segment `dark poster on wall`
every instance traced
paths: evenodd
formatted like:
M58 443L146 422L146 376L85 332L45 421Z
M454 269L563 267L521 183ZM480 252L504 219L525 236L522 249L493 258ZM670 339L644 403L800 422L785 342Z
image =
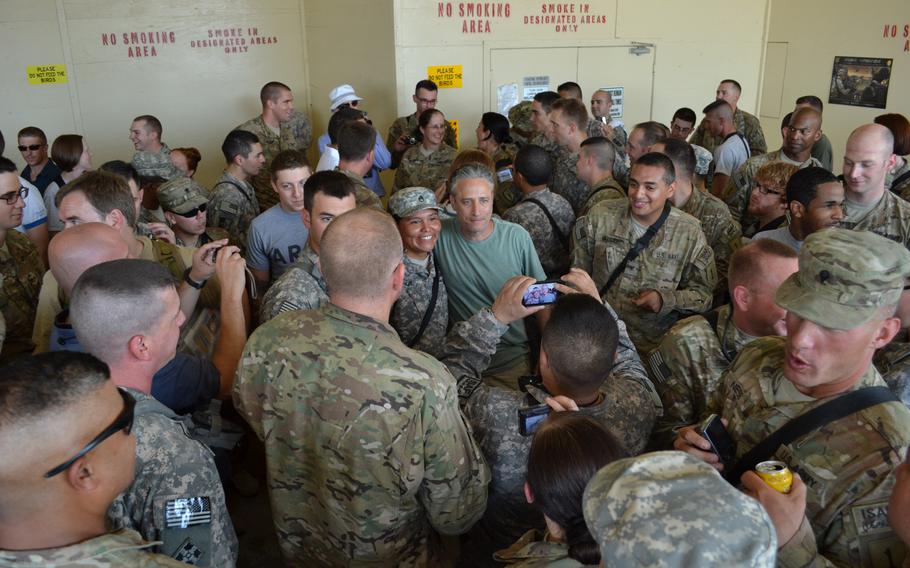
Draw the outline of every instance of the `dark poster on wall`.
M834 60L830 90L829 103L865 107L884 109L886 105L892 65L892 59L836 56Z

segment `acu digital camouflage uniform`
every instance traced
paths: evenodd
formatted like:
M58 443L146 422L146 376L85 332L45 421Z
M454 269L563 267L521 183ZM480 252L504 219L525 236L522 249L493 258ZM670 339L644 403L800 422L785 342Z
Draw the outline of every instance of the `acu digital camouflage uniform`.
M4 244L0 248L0 275L2 279L0 290L0 309L6 325L6 339L3 343L2 358L14 355L31 353L35 346L31 340L43 277L45 270L36 248L25 235L14 230L7 230Z
M873 359L873 363L891 390L906 406L910 409L910 343L893 341L878 350Z
M162 149L157 153L142 151L136 152L132 158L131 164L140 176L147 177L160 177L168 180L184 176L183 172L176 168L172 163L170 157L171 150L167 145L162 143Z
M235 129L247 131L256 135L261 143L266 161L259 173L251 181L259 205L265 210L278 203L278 197L271 185L271 163L277 154L285 150L299 150L304 151L310 146L312 139L312 127L308 117L295 109L288 122L280 123L278 135L268 126L260 115L236 127Z
M569 557L569 548L567 544L553 540L549 532L542 532L532 528L524 534L510 546L494 553L493 558L498 563L516 568L533 567L560 568L580 568L585 566Z
M391 154L391 168L397 168L403 159L403 155L411 148L406 149L404 152L396 152L393 148L394 144L402 134L408 133L419 138L419 126L417 112L410 115L397 118L390 127L387 135L386 146L389 150ZM445 121L445 127L444 144L454 149L458 148L457 139L454 130L449 121ZM434 190L436 186L428 186ZM408 185L403 185L399 187L408 187Z
M518 148L515 144L507 143L500 145L492 156L496 171L496 187L494 191L494 211L501 215L521 199L523 194L514 186L512 165Z
M680 210L694 217L701 222L701 227L706 239L714 254L715 263L717 274L717 283L715 287L715 297L723 297L727 291L727 275L730 258L735 251L740 245L742 235L739 224L732 219L730 212L724 202L709 193L693 187L692 195Z
M530 235L542 266L548 277L562 276L567 273L570 265L570 247L571 232L575 217L571 206L566 199L545 188L523 196L521 201L504 213L503 219L520 225L526 229ZM544 206L556 222L560 234L558 236L545 214L538 205L529 201L531 199L538 201Z
M717 278L713 255L697 220L672 207L665 223L655 235L648 247L637 259L628 263L622 275L618 277L604 298L614 307L628 327L629 333L640 353L646 354L657 345L664 334L681 316L706 311L710 305ZM599 204L586 216L576 222L574 233L573 265L588 271L600 290L604 286L615 267L619 265L637 239L633 234L629 202L625 200L609 200ZM663 302L659 312L654 313L634 305L631 301L648 289L657 290Z
M59 548L27 551L0 551L0 567L33 568L61 567L114 568L129 566L133 568L184 568L188 565L163 555L150 552L150 548L154 547L157 543L144 541L135 531L125 529L86 540L79 543Z
M615 179L622 180L627 186L628 174L626 146L628 140L628 136L622 125L613 126L613 132L612 137L607 139L612 142L615 155L614 163L612 172ZM604 137L602 129L602 123L598 120L593 118L589 120L587 131L588 137Z
M756 338L739 330L732 321L732 306L726 305L717 309L716 329L702 316L693 316L677 322L648 356L650 375L662 401L664 412L654 429L651 446L655 449L670 449L675 438L677 428L695 423L705 414L710 400L718 387L720 378L742 347Z
M426 187L434 191L443 182L447 180L449 168L457 153L454 148L444 143L428 155L424 154L422 145L413 146L406 151L396 170L393 186L393 193L407 187Z
M288 267L284 273L271 285L262 300L260 311L260 322L263 323L284 312L298 310L311 310L319 307L328 301L327 287L318 264L318 257L308 241L297 261Z
M462 546L462 562L466 565L489 564L492 553L511 544L529 529L544 527L540 511L526 502L523 490L527 463L532 437L519 435L517 409L538 403L520 391L487 385L480 377L495 352L500 337L509 328L497 320L489 308L484 308L467 320L455 324L447 339L444 352L440 358L457 379L461 405L490 466L492 477L486 513L468 534ZM619 327L619 342L615 364L600 389L602 399L579 410L601 422L622 444L627 453L634 454L643 450L656 420L662 411L659 398L626 331L625 325L608 305Z
M860 218L851 214L849 201L844 203L846 217L841 223L841 227L858 231L869 231L892 241L900 243L906 247L910 247L910 203L886 190L877 204Z
M279 541L287 566L347 566L373 563L392 566L426 566L441 562L431 541L435 531L456 535L467 530L485 510L489 472L459 408L455 381L442 364L426 354L405 347L389 325L327 304L317 310L285 313L255 330L245 347L234 387L234 403L266 446L269 475L269 493Z
M734 112L733 124L738 132L745 137L753 157L767 152L767 146L759 119L753 115L738 108ZM701 146L713 154L716 147L723 143L723 136L714 137L708 131L703 119L696 130L689 138L689 143Z
M508 118L510 125L510 135L519 148L529 143L533 143L532 140L536 134L530 121L532 101L525 100L510 108L508 112Z
M590 187L585 183L577 178L577 164L579 157L579 153L570 151L566 148L560 147L554 158L554 166L552 178L550 185L550 190L566 199L570 204L576 217L581 212L591 191Z
M351 171L336 167L335 170L346 175L353 183L355 190L355 198L357 206L370 206L384 211L380 198L365 184L362 177Z
M430 303L434 282L437 277L438 269L432 253L425 268L405 255L404 260L405 274L402 292L391 311L389 321L404 343L416 349L437 357L441 351L448 327L448 297L443 279L439 275L437 295L431 318L419 340L415 344L410 345L419 330Z
M131 486L113 502L107 513L109 524L116 529L127 528L137 530L145 540L164 542L154 550L171 557L194 558L196 566L233 567L237 559L238 543L228 512L222 487L210 450L200 443L189 438L184 425L173 412L148 395L132 389L127 389L137 400L133 430L136 440L136 458L135 477ZM181 514L181 499L194 499L196 516L184 528L179 521L168 520L167 509ZM200 513L210 512L207 519Z
M583 208L578 217L580 217L588 214L594 206L603 201L614 199L627 199L626 192L616 179L611 175L596 183L591 190Z
M774 151L750 158L731 175L723 191L723 200L727 205L734 220L740 223L743 228L757 223L756 219L747 214L748 205L753 187L755 173L763 166L769 163L777 161L788 163L795 163L784 155L782 148ZM820 162L811 156L807 161L796 164L800 170L807 167L821 167Z
M226 171L215 185L214 185L207 210L207 223L212 226L225 229L228 233L233 244L237 242L243 252L247 242L248 234L252 220L260 213L260 204L253 187L249 182L239 180Z
M584 491L583 510L587 527L599 545L603 566L740 567L774 568L777 545L776 530L770 518L758 501L747 496L725 481L712 467L685 453L675 451L650 453L616 461L604 467L591 480Z

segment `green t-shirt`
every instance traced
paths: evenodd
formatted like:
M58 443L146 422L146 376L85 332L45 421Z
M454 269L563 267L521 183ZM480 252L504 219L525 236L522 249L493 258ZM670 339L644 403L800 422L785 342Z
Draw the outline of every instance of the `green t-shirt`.
M455 218L445 219L435 250L445 283L450 303L450 317L455 321L467 320L481 308L491 306L506 280L518 275L526 275L543 281L546 277L529 234L519 225L494 217L494 231L489 237L481 241L469 241L462 236ZM491 374L499 373L515 366L528 352L528 340L522 319L511 324L501 340L488 369Z

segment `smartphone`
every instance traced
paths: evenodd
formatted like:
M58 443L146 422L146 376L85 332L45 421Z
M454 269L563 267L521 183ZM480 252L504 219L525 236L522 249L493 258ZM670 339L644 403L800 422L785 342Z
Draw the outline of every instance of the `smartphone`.
M736 448L735 443L723 424L720 417L716 414L712 414L708 418L701 426L699 430L700 435L706 439L711 444L712 450L720 459L726 471L732 466L734 461Z
M545 404L532 406L518 409L519 427L519 433L523 436L532 436L540 424L549 414L551 410L549 406Z
M543 281L530 285L522 298L522 305L526 307L545 305L549 305L555 303L561 294L556 288L557 281Z
M608 118L605 116L604 116L600 118L600 119L603 124L607 124L608 122Z

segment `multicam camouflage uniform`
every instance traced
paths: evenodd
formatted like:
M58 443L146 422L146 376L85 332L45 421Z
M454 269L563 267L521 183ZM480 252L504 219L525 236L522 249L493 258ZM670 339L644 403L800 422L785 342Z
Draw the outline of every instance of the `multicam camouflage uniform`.
M388 133L386 141L386 146L389 150L392 156L391 168L397 168L407 150L400 152L396 152L393 148L395 142L399 139L402 134L407 133L418 137L419 130L418 117L416 112L411 115L397 118L390 127ZM447 120L445 126L445 132L443 143L453 149L458 148L458 144L454 130ZM408 185L403 185L402 187L408 187ZM431 189L435 189L434 185Z
M213 188L207 211L207 221L209 225L224 229L228 232L232 242L238 243L243 251L247 242L248 232L253 219L260 214L260 204L253 186L247 181L240 181L226 171Z
M754 175L763 165L777 161L782 161L786 163L794 163L783 154L783 149L775 150L749 159L733 173L723 191L723 200L727 205L733 218L744 227L754 224L758 221L746 213L751 193L753 189ZM811 156L807 161L795 165L802 169L808 167L821 167L820 162Z
M355 187L355 198L357 206L371 206L378 209L383 210L381 201L377 195L365 183L362 177L355 173L350 171L336 167L335 170L348 176L352 181Z
M732 306L726 305L718 309L716 330L703 316L694 316L677 322L648 356L650 375L661 398L664 410L663 417L659 419L652 435L652 446L656 449L669 449L676 436L675 430L680 427L693 424L706 414L707 406L718 385L721 376L743 346L756 338L739 330L732 321Z
M435 279L438 273L438 269L431 253L426 267L422 266L406 256L404 257L405 271L404 285L400 296L392 308L389 321L404 343L410 345L419 330L429 306ZM410 347L437 357L441 351L448 327L448 298L444 282L440 275L438 283L437 297L433 309L432 316L419 340Z
M422 144L410 148L405 152L395 174L393 186L393 193L407 187L426 187L434 191L448 176L448 170L457 153L453 147L443 144L438 148L425 156Z
M261 143L266 161L258 175L251 180L252 185L255 189L255 195L262 210L266 210L278 202L277 194L271 186L271 162L278 153L285 150L300 150L304 151L310 146L312 139L312 127L307 115L295 110L288 122L281 123L277 134L266 124L260 115L236 127L235 129L247 131L256 135Z
M133 429L136 440L136 474L132 485L113 502L107 513L109 524L116 529L127 528L136 530L147 540L164 541L155 551L178 559L193 560L196 565L217 567L234 566L238 550L237 539L228 513L221 483L210 450L200 443L189 438L185 428L174 413L146 394L128 388L137 401ZM188 521L178 518L185 515L191 517Z
M869 231L891 240L902 244L906 247L910 247L910 203L900 198L889 191L885 191L883 196L874 208L861 217L851 216L849 201L845 205L845 213L847 217L841 222L841 227L858 231Z
M521 200L522 196L521 192L513 183L513 172L511 167L518 149L517 145L510 143L500 145L491 157L496 167L496 187L494 193L494 211L501 215L507 210Z
M29 353L35 348L31 340L44 270L43 264L35 246L21 233L11 230L6 232L6 240L0 248L0 276L2 276L2 287L0 287L0 310L6 323L6 339L3 343L2 358L14 355Z
M288 267L284 273L271 285L262 300L260 311L260 322L265 322L284 312L298 310L312 310L328 302L328 296L327 287L318 264L318 257L308 241L297 261Z
M158 153L154 153L146 151L140 151L135 153L132 159L131 164L140 176L147 177L160 177L168 180L184 176L184 173L175 167L172 163L170 157L171 150L167 145L162 143L162 148Z
M435 533L456 534L466 531L485 510L489 472L458 406L455 381L442 364L428 355L405 347L389 325L327 304L316 310L285 313L255 330L244 350L234 387L234 401L243 416L266 445L269 473L269 491L278 539L288 566L344 566L371 563L393 566L424 566L441 562L431 541Z
M555 193L565 198L571 205L576 216L580 213L591 191L590 187L585 183L577 178L577 165L579 154L561 146L555 155L554 167L550 189Z
M503 219L520 225L526 229L530 235L545 273L551 278L566 274L570 265L570 259L568 247L571 237L571 231L575 218L570 204L562 197L545 188L523 196L520 202L504 213ZM561 235L557 235L547 217L538 205L527 201L531 199L540 201L554 219Z
M614 177L611 175L596 183L591 190L579 217L583 216L588 214L594 206L603 201L614 199L627 199L626 192Z
M734 113L733 123L739 133L744 136L749 146L752 157L767 153L767 146L759 119L753 115L738 108ZM723 136L714 137L708 131L703 120L689 139L689 143L698 145L713 153L714 149L723 143Z
M511 126L510 131L510 135L515 143L520 147L533 142L532 141L535 134L533 127L530 121L532 101L523 101L509 109L508 114L509 122Z
M727 275L730 258L740 244L742 235L739 224L732 219L730 212L724 202L709 193L705 192L693 187L692 195L680 209L699 220L708 244L713 251L717 273L717 283L715 287L715 297L723 296L727 289Z
M184 568L188 565L163 555L148 551L156 543L144 541L137 532L127 529L106 534L68 546L50 549L23 551L0 551L0 567L32 568L45 567L60 567L113 568L128 566L136 568Z
M894 169L887 173L885 181L885 187L892 192L906 200L910 194L910 177L905 178L895 187L894 182L903 175L907 174L910 170L910 161L903 157L898 158L903 162Z
M523 392L490 386L482 380L481 375L492 357L501 336L508 328L497 320L490 309L484 308L467 320L455 324L446 341L445 351L440 358L457 379L462 408L486 457L492 472L488 507L484 516L469 533L462 551L468 565L488 563L492 553L511 544L529 529L544 527L539 511L525 501L523 490L527 460L532 438L519 435L516 409L533 404ZM619 339L616 362L608 378L601 387L602 399L593 405L582 407L580 411L597 419L618 439L629 454L639 453L644 447L655 421L662 411L660 401L629 338L623 321L618 319ZM616 313L608 306L614 318Z
M777 545L776 532L772 521L759 503L730 485L710 466L682 452L655 452L616 461L604 467L589 482L583 497L583 510L587 527L600 546L603 566L747 566L757 568L774 568Z
M887 345L879 349L874 356L873 363L895 395L910 409L910 343L893 341Z
M664 224L655 235L647 249L635 260L628 263L622 275L618 277L604 298L614 307L628 327L630 335L641 353L647 353L657 345L663 335L681 316L705 311L709 307L717 278L713 254L696 219L672 207ZM609 200L599 204L586 216L576 222L574 233L573 265L588 271L600 289L605 285L611 273L631 249L637 239L633 234L629 202L624 200ZM656 290L661 295L662 305L657 314L636 306L631 302L646 290Z

